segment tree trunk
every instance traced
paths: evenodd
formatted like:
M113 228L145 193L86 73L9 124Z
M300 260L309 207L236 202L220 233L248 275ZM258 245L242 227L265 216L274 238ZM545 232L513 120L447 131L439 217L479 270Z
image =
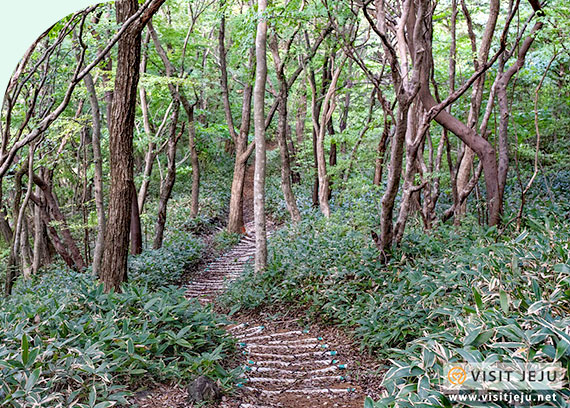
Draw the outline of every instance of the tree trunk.
M47 205L54 220L60 223L58 229L62 234L65 251L69 253L69 256L73 263L72 267L79 271L83 270L86 266L79 249L71 233L65 216L61 211L53 192L49 181L45 181L40 177L34 174L33 179L34 183L40 187L44 196ZM46 223L48 223L52 220L47 219Z
M381 213L380 238L375 238L379 250L384 261L388 259L393 237L393 212L395 200L398 193L402 169L403 149L404 142L407 129L409 109L409 105L400 100L398 108L397 115L396 129L391 141L391 156L388 174L387 186L381 202Z
M267 23L265 14L267 6L267 0L258 0L258 19L256 39L256 70L254 96L254 117L255 139L255 162L254 185L254 214L256 241L255 262L255 273L261 273L266 269L267 263L267 247L265 205L266 150L265 131L265 116L264 112L265 102L265 93L267 73L266 48L267 36Z
M222 100L230 138L226 141L225 148L226 153L230 153L235 146L238 136L235 130L231 109L231 106L229 98L229 89L227 69L227 60L225 44L225 15L222 14L218 39L219 45L219 50L220 68L221 74L220 78L221 82Z
M300 84L300 91L301 93L299 102L297 108L296 119L295 132L298 146L302 145L304 141L305 125L307 110L307 103L306 80L306 76Z
M400 205L400 209L397 221L394 228L395 231L394 242L397 246L401 241L409 215L414 209L413 195L417 192L417 186L414 186L414 182L415 176L418 172L418 156L422 154L423 149L419 149L425 141L425 137L430 128L424 127L427 117L418 99L412 106L409 113L407 130L405 139L406 151L406 165L404 175L403 190Z
M195 107L199 101L195 101L194 104L190 104L183 91L170 82L169 89L174 100L181 104L187 114L189 123L189 142L192 170L192 182L191 205L191 217L194 218L198 215L199 207L200 170L200 166L196 142L194 113ZM160 43L157 35L152 24L149 24L149 32L153 40L156 49L166 68L167 77L172 77L175 73L175 69L169 59L167 54Z
M6 244L10 244L13 238L13 232L9 222L8 221L8 215L6 209L4 205L3 194L3 181L0 177L0 232Z
M276 135L280 151L281 165L281 186L288 211L293 223L298 223L301 217L291 185L292 179L289 150L287 144L288 118L288 94L289 90L287 81L285 75L285 64L279 54L279 47L277 37L273 37L273 42L270 47L272 52L279 83L278 106L278 125ZM294 38L290 38L290 42Z
M244 91L242 110L242 121L235 145L235 158L230 200L230 205L228 223L228 232L241 234L245 232L243 216L243 191L245 179L246 165L248 159L255 145L253 144L247 145L250 126L251 112L251 107L253 88L248 81ZM252 69L254 63L253 50L251 50L249 64L249 68Z
M482 37L477 59L474 59L474 63L475 69L487 63L491 46L500 9L500 0L491 0L488 10L488 17L484 32ZM467 122L467 126L475 130L479 119L482 101L483 91L485 84L485 73L474 83L471 98L471 104ZM462 159L459 166L457 177L458 190L461 191L465 188L469 181L473 164L474 150L466 145ZM475 42L476 41L471 27L470 17L464 3L462 3L464 13L467 20L469 33L472 43L472 49L474 56L477 52ZM456 217L461 217L466 211L466 204L456 207Z
M162 247L165 226L167 213L167 205L170 198L175 181L176 175L176 159L177 143L183 132L183 128L179 135L176 134L179 112L179 103L177 102L174 109L172 117L169 140L168 139L167 158L168 162L167 169L167 174L165 180L161 183L160 196L158 207L158 213L155 231L155 236L153 244L153 249L158 249Z
M37 274L39 270L43 265L51 263L51 255L49 249L49 244L46 226L42 218L42 215L40 207L36 205L33 212L34 232L34 243L32 267L32 273ZM36 185L35 194L43 201L40 195L40 188Z
M99 276L104 246L104 239L106 228L106 221L104 204L103 189L102 152L101 151L101 113L94 83L91 74L87 74L84 81L89 97L91 107L92 119L92 140L91 144L93 152L94 174L94 187L95 201L98 224L98 228L93 257L92 270L93 275Z
M253 88L250 81L247 81L243 92L243 97L241 123L239 133L236 133L231 112L229 97L225 42L225 17L222 16L219 35L219 47L221 78L222 98L228 129L235 148L235 158L233 176L230 199L230 204L228 222L228 232L241 234L245 232L243 217L243 189L245 178L246 163L253 149L254 145L247 145L251 116L251 105ZM253 53L254 52L251 48L248 63L248 71L252 72L255 61Z
M311 87L311 111L313 124L312 131L313 159L314 162L315 176L312 195L312 199L313 207L319 206L319 187L318 164L317 143L318 145L319 129L318 122L320 118L322 105L321 95L323 96L327 80L327 75L329 55L327 54L324 59L323 66L323 76L319 94L317 91L314 69L310 68L308 76L309 83Z
M498 166L499 199L502 204L504 192L506 186L509 164L509 154L508 125L510 115L507 94L507 88L509 83L512 78L524 65L527 54L535 38L536 32L542 28L543 24L540 20L534 26L531 32L520 47L516 61L504 72L498 74L496 91L498 104L500 113L498 145L498 151L499 155Z
M131 217L130 226L131 254L136 255L141 254L143 249L142 236L142 231L139 208L138 204L136 187L133 180L132 187Z
M330 193L328 176L326 166L324 143L327 125L329 122L336 107L334 95L336 91L336 85L345 60L343 60L335 70L323 103L322 108L320 123L314 120L314 127L318 129L318 134L316 146L317 164L317 170L319 186L319 206L321 211L325 217L330 217L329 194Z
M191 204L191 217L196 218L199 211L199 201L200 179L201 176L199 159L196 147L196 138L194 114L194 107L192 107L189 113L189 142L192 171L192 181Z
M165 0L149 0L149 5L145 15L130 27L118 42L116 77L114 87L114 97L111 111L109 139L111 185L110 189L107 231L105 235L105 247L100 277L103 283L106 293L112 290L120 291L120 285L127 280L127 261L129 241L129 233L132 209L133 191L133 136L137 89L139 78L141 50L141 31ZM116 4L117 22L122 23L138 11L138 0L117 0Z

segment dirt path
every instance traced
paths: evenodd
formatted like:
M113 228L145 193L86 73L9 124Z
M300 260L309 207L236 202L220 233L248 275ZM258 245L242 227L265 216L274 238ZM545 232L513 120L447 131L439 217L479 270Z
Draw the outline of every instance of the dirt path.
M375 363L360 354L346 337L335 329L301 325L298 319L293 318L277 321L271 316L260 313L240 318L237 323L228 327L228 332L236 339L238 348L241 352L241 365L244 373L234 397L225 397L218 407L226 408L265 408L272 407L295 408L316 408L329 407L362 408L366 394L377 396L378 389L376 376L370 374L370 369ZM247 168L244 189L244 213L246 232L238 244L222 256L205 265L186 286L187 297L198 299L202 304L213 303L230 283L240 277L248 263L253 262L255 251L255 240L253 220L253 164ZM186 391L181 388L166 388L150 393L151 397L138 401L141 407L158 408L188 407ZM268 224L268 237L276 229Z
M365 390L351 379L354 375L350 362L341 351L347 344L338 344L339 338L329 331L323 331L316 327L303 327L295 320L275 322L262 316L250 316L247 320L227 328L230 334L237 339L239 348L243 355L244 378L237 386L242 390L237 400L228 401L222 406L248 408L281 407L309 408L330 407L362 407L365 396ZM210 264L187 285L187 296L197 298L203 303L213 302L228 284L239 277L247 263L252 261L255 250L255 243L252 223L247 223L246 228L247 233L233 249Z

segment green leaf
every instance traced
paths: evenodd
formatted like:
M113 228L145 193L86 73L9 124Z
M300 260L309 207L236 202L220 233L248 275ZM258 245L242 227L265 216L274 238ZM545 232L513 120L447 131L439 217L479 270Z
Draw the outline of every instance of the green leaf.
M131 355L135 353L135 350L133 342L131 339L127 339L126 343L127 345L127 350L128 354L132 354Z
M24 332L21 339L22 357L22 363L26 366L29 360L29 341L27 336Z
M473 287L473 292L475 300L476 305L479 310L482 310L483 306L483 304L482 299L480 294L475 287L474 289Z
M570 274L570 265L560 263L553 266L553 270L557 272L566 274Z
M374 408L375 406L374 401L368 396L367 396L364 403L364 408Z
M41 368L37 368L37 369L33 371L30 375L27 380L24 389L28 392L34 387L38 380L41 373Z
M108 401L103 401L105 402L101 402L95 405L93 408L105 408L112 407L114 405L113 403Z
M537 301L530 305L527 311L528 314L533 314L537 313L545 307L545 303L542 301Z
M91 388L89 395L89 406L93 408L95 405L96 400L97 392L94 385Z
M503 311L506 315L509 311L509 301L507 293L503 290L501 290L500 293L500 304Z
M492 338L494 334L494 330L488 330L479 334L473 343L476 347L478 347L484 344L490 339Z
M467 346L467 345L471 345L476 339L478 337L482 330L482 327L477 327L472 331L467 334L464 339L463 344Z
M555 357L555 361L557 361L563 356L567 354L569 354L570 356L570 342L569 342L564 339L560 339L557 344Z

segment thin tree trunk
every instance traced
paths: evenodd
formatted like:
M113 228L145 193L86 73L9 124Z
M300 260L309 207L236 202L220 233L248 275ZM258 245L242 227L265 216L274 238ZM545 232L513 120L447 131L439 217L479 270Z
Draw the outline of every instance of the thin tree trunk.
M104 204L103 189L102 152L101 151L101 115L100 108L93 79L91 74L87 74L84 81L89 97L91 107L92 119L92 143L94 170L94 193L98 224L98 228L93 257L92 270L93 275L99 276L104 246L104 239L106 228L106 221Z
M289 150L287 144L288 112L287 106L288 104L288 94L289 90L287 81L285 75L285 62L281 58L279 54L279 47L277 37L273 37L273 42L270 47L272 52L279 83L278 106L278 125L276 135L280 151L281 165L281 186L288 211L293 223L299 222L301 217L291 185L292 177L290 162ZM289 38L289 44L291 44L293 38Z
M344 103L342 112L340 116L339 127L339 133L343 133L346 129L348 124L348 115L350 110L351 98L351 91L353 86L353 82L352 78L353 72L352 65L353 67L353 61L354 60L350 59L348 65L348 77L345 82L346 92L344 99ZM341 144L341 153L345 155L347 148L347 144L345 140Z
M230 139L226 141L225 148L226 152L230 153L235 146L238 136L235 130L229 97L229 89L227 69L227 52L225 46L225 31L226 27L225 22L225 15L222 14L218 39L219 45L220 70L221 74L220 78L221 82L222 100L228 128Z
M199 211L199 202L200 180L201 174L198 153L196 146L196 138L194 114L194 107L192 106L189 113L189 143L191 160L192 170L192 181L191 204L191 217L196 218Z
M377 155L375 163L375 167L373 184L379 187L382 182L383 173L384 167L384 160L391 129L391 124L390 120L386 116L386 112L385 115L384 127L382 135L379 141L377 149Z
M327 53L324 58L323 69L323 76L319 94L317 93L316 82L314 70L310 67L308 78L311 89L311 113L313 125L312 130L313 159L315 172L314 185L313 184L312 199L313 207L319 206L319 185L318 166L317 143L318 143L319 127L318 122L320 117L322 105L321 95L323 95L326 84L326 71L328 68L328 61L329 57Z
M499 74L496 90L497 98L500 114L498 145L498 151L499 155L498 164L499 192L499 199L502 204L503 196L506 185L509 166L509 152L508 127L510 115L507 94L507 88L512 78L524 65L527 54L535 38L536 32L540 30L543 25L542 21L538 21L534 26L531 32L522 44L519 50L517 58L510 68L504 72Z
M411 198L423 185L415 186L414 183L415 176L418 172L418 152L423 152L420 148L425 142L426 135L429 131L429 125L426 125L427 115L423 110L418 99L412 106L408 118L408 124L405 141L406 147L406 165L404 175L403 189L398 218L394 228L395 233L394 242L397 246L401 241L410 212L413 211L414 203Z
M336 91L336 85L346 58L337 67L333 75L326 95L323 104L320 123L313 123L318 130L318 134L316 148L319 189L319 206L321 211L325 217L330 217L329 194L329 183L326 165L324 146L324 142L327 125L331 118L336 106L334 95Z
M245 178L246 163L253 150L254 145L247 146L247 140L250 127L252 94L253 88L250 81L247 81L243 92L243 97L241 123L239 133L235 131L229 98L225 41L225 17L222 16L219 35L219 47L221 78L222 98L228 128L235 150L235 156L233 176L231 190L228 223L228 232L235 233L245 233L243 217L243 190ZM255 61L252 48L249 56L248 71L252 71Z
M34 232L34 243L32 267L32 273L37 274L42 266L51 263L51 255L49 247L50 243L48 240L46 226L42 217L40 206L36 205L33 212ZM40 194L41 190L37 185L35 188L35 194L42 202L42 206L44 204Z
M247 146L247 140L250 128L251 110L253 88L248 81L244 91L242 110L242 121L235 146L235 156L234 169L231 189L229 214L228 223L228 231L234 233L245 233L243 214L243 192L245 179L246 165L247 161L255 146L255 142ZM252 69L254 63L253 50L251 50L250 57L249 68Z
M267 38L267 23L265 14L267 6L267 0L258 0L258 13L259 17L257 27L256 42L256 70L254 96L254 117L255 139L255 162L254 185L254 213L256 240L255 263L255 273L261 273L267 268L267 248L265 204L266 149L265 132L265 116L264 112L265 102L265 93L267 73L266 48Z
M481 43L477 57L474 61L475 70L487 63L491 46L500 9L500 0L491 0L488 10L488 17L484 32L482 36ZM482 102L483 91L485 84L485 73L474 83L471 98L471 104L467 122L467 126L472 129L476 129L480 114L480 110ZM462 191L469 182L475 151L467 144L459 166L456 180L458 185L458 190ZM469 34L472 44L473 55L477 55L477 51L475 43L476 39L472 29L470 17L464 1L461 1L463 11L467 21ZM466 205L456 206L456 217L461 217L466 211Z
M143 249L142 234L142 229L141 225L139 208L137 198L137 193L134 181L131 183L132 187L131 214L130 228L131 254L136 255L141 254Z
M62 212L52 191L51 181L46 181L37 175L33 175L33 182L41 189L47 205L53 217L53 220L60 223L58 229L61 233L66 250L68 251L73 262L73 268L79 271L83 270L86 266L76 242L71 233L66 218ZM46 223L51 221L49 219Z
M155 236L153 244L153 249L158 249L162 247L164 232L166 221L168 200L169 202L176 177L176 158L177 144L183 132L184 127L179 134L176 133L179 113L180 104L177 101L172 116L169 140L168 139L167 160L167 172L165 180L161 183L160 196L158 207L158 212L155 230Z
M304 141L305 125L307 110L307 100L306 83L307 81L305 76L299 87L301 92L300 97L297 108L296 121L295 132L298 146L302 145Z
M373 236L380 251L383 261L387 261L392 243L393 235L393 212L395 200L398 193L402 169L403 153L403 147L407 129L409 105L400 100L397 112L396 130L392 138L391 147L391 156L388 174L387 186L381 202L381 221L380 230L381 234L379 238L373 233Z
M0 177L0 232L4 240L8 246L12 242L13 236L13 232L9 222L8 221L8 216L4 205L3 194L3 181Z

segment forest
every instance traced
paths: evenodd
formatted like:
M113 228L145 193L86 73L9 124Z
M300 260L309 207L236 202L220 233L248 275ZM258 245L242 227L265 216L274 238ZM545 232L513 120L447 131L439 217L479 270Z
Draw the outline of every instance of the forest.
M0 113L0 407L163 408L219 406L229 408L299 407L389 408L551 406L570 408L570 5L563 0L118 0L82 9L54 23L26 50L8 82ZM466 380L476 369L552 370L562 377L556 382Z

